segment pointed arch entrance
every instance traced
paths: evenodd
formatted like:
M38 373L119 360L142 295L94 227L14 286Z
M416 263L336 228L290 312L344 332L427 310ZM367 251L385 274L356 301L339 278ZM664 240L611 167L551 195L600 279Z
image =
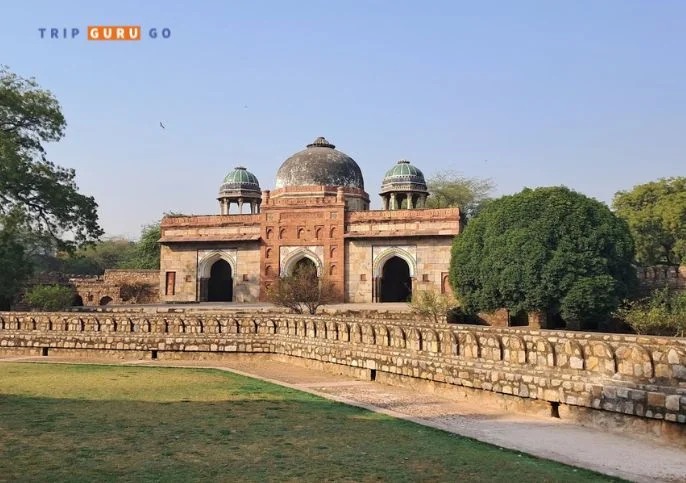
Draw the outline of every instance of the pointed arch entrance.
M208 281L207 296L208 301L233 301L233 275L231 266L225 259L219 259L213 263L210 269L210 276Z
M397 256L391 256L383 265L381 275L379 282L380 287L379 294L379 302L406 302L410 300L412 292L412 283L411 270L409 265L404 259Z

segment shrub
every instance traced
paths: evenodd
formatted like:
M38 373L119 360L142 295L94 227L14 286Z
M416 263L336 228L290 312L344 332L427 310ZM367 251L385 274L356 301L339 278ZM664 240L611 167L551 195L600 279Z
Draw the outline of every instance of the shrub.
M152 298L154 293L154 288L151 284L143 282L133 282L129 283L125 283L120 286L120 297L123 302L131 302L132 304L149 302Z
M638 334L672 336L686 336L686 292L675 291L668 288L654 290L649 297L627 303L617 312L617 316L626 322Z
M413 293L410 303L411 308L420 315L437 323L443 318L447 317L448 311L456 307L458 304L456 300L452 295L439 293L434 290L424 290Z
M306 266L295 271L292 275L279 278L277 281L266 290L266 294L267 300L279 306L285 307L296 313L303 313L306 309L309 314L315 314L318 307L325 304L330 303L333 298L333 288L331 283L325 279L318 279L315 266Z
M44 311L55 311L62 310L71 306L76 294L75 290L71 287L60 285L38 285L33 287L25 294L24 299L33 309Z

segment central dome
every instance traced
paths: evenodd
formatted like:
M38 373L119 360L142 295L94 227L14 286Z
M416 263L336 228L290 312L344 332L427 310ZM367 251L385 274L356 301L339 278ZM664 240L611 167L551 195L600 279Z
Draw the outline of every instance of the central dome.
M276 189L292 186L305 186L310 185L325 186L337 186L364 189L364 183L361 170L355 161L347 155L339 151L323 137L319 137L311 144L307 145L306 149L291 156L282 164L277 173L276 184Z

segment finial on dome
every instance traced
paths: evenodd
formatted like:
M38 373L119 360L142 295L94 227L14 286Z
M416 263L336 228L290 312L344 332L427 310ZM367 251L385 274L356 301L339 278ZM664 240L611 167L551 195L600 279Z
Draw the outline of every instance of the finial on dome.
M246 169L246 167L242 166L237 166L233 169L237 170L241 170L245 171Z
M402 159L397 162L397 164L410 164L410 161L406 160L407 159Z
M316 147L325 147L333 149L336 147L332 144L328 142L325 138L320 136L315 139L313 143L307 145L307 148Z

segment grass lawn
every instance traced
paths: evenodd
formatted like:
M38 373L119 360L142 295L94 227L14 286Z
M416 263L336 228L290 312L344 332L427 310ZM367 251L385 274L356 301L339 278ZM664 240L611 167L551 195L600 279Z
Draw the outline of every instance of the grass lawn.
M600 475L520 454L408 422L326 400L319 397L218 370L84 365L1 363L0 368L0 481L149 481L182 482L194 480L359 481L439 481L530 482L613 481Z

